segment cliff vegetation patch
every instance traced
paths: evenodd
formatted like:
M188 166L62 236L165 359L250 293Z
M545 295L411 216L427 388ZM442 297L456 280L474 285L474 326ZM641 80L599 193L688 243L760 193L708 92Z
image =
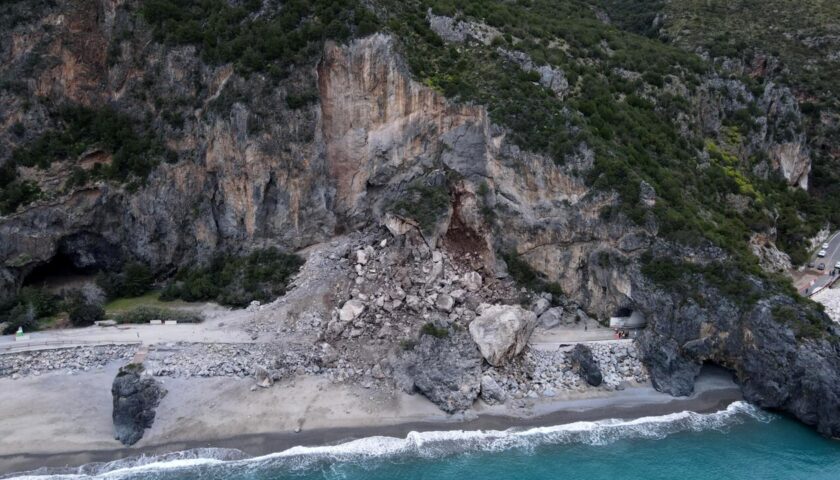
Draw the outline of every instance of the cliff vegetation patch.
M324 40L344 41L353 36L364 36L375 32L378 27L378 19L359 0L293 0L265 3L260 0L249 0L233 3L223 0L206 0L198 2L187 0L145 0L141 8L142 16L152 25L157 41L173 44L192 44L198 47L204 59L211 63L234 63L240 73L266 72L284 77L295 64L306 63L319 56Z
M36 182L20 177L19 167L33 167L43 170L48 169L55 162L74 162L65 184L66 189L85 185L90 181L102 179L125 183L131 188L139 186L168 152L147 124L140 123L139 129L133 119L110 108L94 109L77 106L61 108L52 118L55 128L49 130L27 145L17 148L0 170L0 213L13 213L20 205L25 205L39 198L41 191ZM79 165L77 161L85 154L94 154L103 151L108 161L94 161L88 166Z

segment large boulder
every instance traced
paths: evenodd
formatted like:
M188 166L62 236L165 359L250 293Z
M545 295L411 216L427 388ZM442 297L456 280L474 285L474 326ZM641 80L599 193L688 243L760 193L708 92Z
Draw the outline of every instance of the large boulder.
M537 323L537 318L535 314L518 306L495 305L484 308L480 316L470 323L469 331L473 339L478 346L483 357L493 366L500 366L521 353L525 347Z
M142 438L145 429L152 426L155 416L155 410L161 400L168 392L150 375L146 374L142 365L136 364L130 364L120 369L112 385L113 407L112 417L116 439L128 446L132 445Z
M507 396L505 392L494 378L489 375L483 375L481 379L481 397L483 401L489 405L502 404L507 400Z
M549 329L554 328L558 326L563 322L564 316L564 311L563 307L554 307L547 310L539 316L539 324L544 328Z
M594 358L590 348L582 344L576 344L573 350L570 358L573 370L590 385L594 386L598 386L602 383L603 379L601 371L597 362Z
M471 407L480 392L481 380L481 356L475 345L464 332L452 332L448 335L440 337L423 334L415 345L402 353L395 373L397 384L410 394L418 391L445 411L451 413L465 410Z

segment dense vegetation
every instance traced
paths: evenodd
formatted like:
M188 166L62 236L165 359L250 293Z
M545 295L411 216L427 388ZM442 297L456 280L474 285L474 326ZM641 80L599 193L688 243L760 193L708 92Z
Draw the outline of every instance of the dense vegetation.
M826 224L840 225L840 157L836 143L840 135L840 122L823 120L840 112L840 91L837 87L840 65L832 56L840 47L837 21L840 16L840 3L811 0L792 2L784 0L677 0L666 2L659 0L598 0L614 22L623 28L692 50L703 50L718 63L726 59L735 59L755 70L757 78L783 83L793 89L799 99L812 157L811 196L798 192L785 192L777 185L769 185L771 205L779 213L778 232L779 243L793 258L796 263L804 263L807 255L805 238L811 237Z
M555 302L563 298L563 292L561 286L556 283L547 281L540 273L536 271L523 259L512 253L507 253L502 255L507 265L509 275L520 285L525 287L534 292L546 292L552 294L553 298Z
M285 293L289 277L298 271L304 262L298 255L283 253L273 247L255 251L245 256L221 255L214 258L207 266L181 269L172 282L166 286L161 295L162 300L182 299L188 301L215 301L221 304L242 307L255 300L263 302L273 300Z
M146 124L136 129L134 120L109 108L95 110L83 107L66 107L57 111L52 119L57 127L48 131L29 144L14 151L10 159L0 169L0 213L13 213L20 205L24 205L38 198L41 193L35 182L19 178L19 167L35 167L46 170L55 161L76 161L81 155L94 149L101 149L111 156L109 163L97 162L88 169L74 165L65 187L70 188L83 185L91 180L106 179L129 184L129 187L137 187L167 153L162 144L150 131Z
M148 267L138 262L133 262L125 265L121 271L117 272L102 272L97 275L96 283L105 293L109 299L124 297L139 297L152 289L154 281L154 275Z
M210 63L235 63L240 73L265 72L280 76L286 75L291 67L317 57L323 42L329 39L342 41L354 35L362 36L375 32L378 26L377 18L357 0L287 0L273 3L266 8L261 0L248 0L233 3L223 0L144 0L141 11L144 17L154 28L156 38L160 41L175 44L194 44L200 46L203 58Z
M688 243L705 239L747 258L746 240L750 231L776 227L780 244L799 263L807 256L807 241L827 219L833 219L840 208L820 207L779 182L755 179L741 162L718 161L703 169L697 159L705 153L726 161L718 152L734 151L739 145L723 145L709 152L707 139L680 131L674 119L692 109L684 97L673 93L684 87L690 93L716 66L671 43L654 21L666 6L661 0L602 0L596 3L606 10L618 27L604 23L585 0L532 0L521 2L488 2L476 0L380 0L372 10L355 1L286 1L274 10L255 0L231 4L223 0L145 0L141 11L161 42L198 44L203 57L210 62L234 62L242 73L266 71L284 75L290 67L315 57L326 39L344 40L385 28L399 37L412 72L428 85L453 98L487 105L494 120L510 128L513 140L525 148L546 153L561 163L585 146L596 151L596 164L588 176L594 187L619 191L621 207L604 215L621 214L641 223L646 211L637 203L641 179L653 186L660 199L655 211L664 237ZM483 22L499 31L492 44L447 45L432 31L426 18L429 9L436 14ZM525 51L536 65L550 65L563 71L571 87L563 100L537 82L540 77L511 63L504 51ZM744 110L725 120L737 136L753 127L753 111ZM707 6L692 5L698 16L715 21L726 16L724 2L706 2ZM715 48L719 54L736 54L745 41L717 37L713 46L726 44L732 48ZM316 99L309 92L287 98L290 108L298 108ZM734 208L725 200L733 195L747 196L747 208ZM758 93L764 85L746 75L742 80ZM737 11L751 11L756 6L740 1ZM735 26L723 24L713 31L739 31ZM435 201L434 192L411 192Z
M103 300L97 292L89 289L64 291L59 294L41 288L31 287L23 287L19 293L0 304L0 334L14 334L20 327L26 332L38 330L45 324L62 314L72 326L86 326L91 325L96 321L104 318L104 311L101 305Z
M204 319L200 314L192 312L188 312L165 308L142 305L125 312L117 314L114 319L119 324L137 324L148 323L153 320L168 321L176 321L180 323L199 323Z

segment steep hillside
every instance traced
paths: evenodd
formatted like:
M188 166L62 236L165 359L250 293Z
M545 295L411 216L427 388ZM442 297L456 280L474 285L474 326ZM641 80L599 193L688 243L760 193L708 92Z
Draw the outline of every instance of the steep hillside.
M788 220L780 222L780 234L784 243L793 244L814 233L827 222L837 226L840 201L838 169L840 165L840 102L835 80L840 72L840 8L836 2L809 0L800 2L743 0L739 1L649 0L601 0L600 4L617 26L699 54L725 72L748 77L758 84L774 83L783 85L791 90L803 114L801 120L802 136L812 163L809 185L810 200L803 199L794 208L806 219L803 225L791 225ZM803 259L801 252L795 256L800 263Z
M388 226L393 231L420 231L429 248L477 251L485 274L514 276L528 287L569 298L602 320L625 309L643 311L651 323L640 343L656 387L675 394L688 394L703 362L719 363L735 371L751 401L788 411L827 434L840 434L837 331L817 305L800 298L778 272L790 266L777 247L802 261L810 239L831 215L807 194L816 187L811 161L824 150L792 78L754 75L748 67L711 60L658 37L661 30L646 28L647 17L616 21L628 4L549 0L520 2L448 1L300 2L148 0L9 1L0 19L0 165L0 281L10 305L21 305L15 293L35 270L61 264L80 271L118 270L128 261L144 262L162 280L222 253L237 255L270 245L291 252L348 231Z

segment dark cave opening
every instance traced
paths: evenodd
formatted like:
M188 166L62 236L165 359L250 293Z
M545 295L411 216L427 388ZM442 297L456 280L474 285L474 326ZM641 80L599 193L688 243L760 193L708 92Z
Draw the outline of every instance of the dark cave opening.
M91 281L100 270L94 266L78 268L69 256L59 252L50 260L33 268L23 279L22 286L32 286L50 289L51 290L71 286L83 282Z
M740 383L734 371L711 360L704 361L698 374L695 380L695 389L704 389L701 387L714 387L718 388L730 386L734 388L740 388Z
M55 253L48 261L40 263L24 274L22 281L22 286L33 286L56 290L67 287L73 288L92 281L97 273L104 270L114 270L119 269L123 262L120 250L101 236L95 233L81 232L64 237L58 243Z

